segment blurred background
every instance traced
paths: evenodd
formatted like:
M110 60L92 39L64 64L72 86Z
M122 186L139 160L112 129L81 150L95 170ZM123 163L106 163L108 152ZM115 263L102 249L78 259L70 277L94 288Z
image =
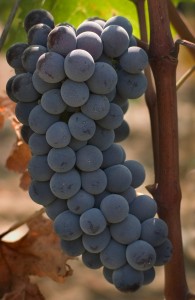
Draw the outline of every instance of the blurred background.
M183 241L188 283L191 290L195 293L195 73L178 89L179 150L180 158L180 173L182 193L181 218L182 219ZM90 270L83 266L79 258L68 262L74 271L73 276L67 278L64 284L55 283L48 278L44 278L32 277L32 281L38 283L40 289L47 300L112 300L117 299L154 300L163 299L163 268L156 268L156 277L153 283L143 288L138 292L128 295L120 293L111 285L104 280L100 270L95 271ZM35 211L42 207L32 202L27 192L23 191L19 186L19 175L6 169L5 164L6 160L9 155L16 140L16 134L7 119L4 126L0 131L0 233L4 232L11 225L29 216ZM121 143L126 152L127 159L135 159L142 163L145 167L147 176L144 184L137 192L148 194L144 186L153 183L153 163L151 142L150 127L148 112L143 97L135 101L130 101L129 109L125 116L129 124L131 131L130 135L125 141ZM195 64L194 59L186 48L181 46L179 56L179 62L177 74L178 81L184 73ZM7 80L13 75L13 70L7 64L5 57L5 53L0 54L0 97L5 96L5 88ZM195 28L195 14L187 12L184 5L184 11L191 28Z

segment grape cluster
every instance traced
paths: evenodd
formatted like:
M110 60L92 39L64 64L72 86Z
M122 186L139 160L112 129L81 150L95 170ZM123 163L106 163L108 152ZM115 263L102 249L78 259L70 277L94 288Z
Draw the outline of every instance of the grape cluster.
M118 143L129 135L129 127L123 117L128 108L129 100L139 98L147 89L147 81L143 71L149 62L146 52L136 44L136 40L132 34L132 24L122 16L113 17L106 21L99 18L91 18L85 21L76 29L66 22L55 25L52 15L47 11L39 9L29 12L24 21L24 27L27 33L27 43L16 43L7 50L7 62L15 69L15 75L8 80L6 88L8 96L16 103L15 115L23 125L20 133L30 148L32 155L28 168L32 180L29 189L29 194L33 201L44 206L47 214L54 222L54 229L61 239L61 248L71 256L82 256L83 263L89 268L96 269L103 267L103 276L120 291L135 291L140 287L153 281L155 274L154 266L161 266L171 259L172 245L168 238L168 228L164 221L156 217L157 207L155 200L146 195L137 195L136 190L145 180L145 168L136 160L126 160L125 150Z

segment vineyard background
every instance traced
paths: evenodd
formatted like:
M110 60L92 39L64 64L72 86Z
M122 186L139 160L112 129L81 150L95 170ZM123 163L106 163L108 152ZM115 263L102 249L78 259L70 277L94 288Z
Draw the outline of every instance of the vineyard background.
M195 203L194 199L195 191L195 143L194 139L195 135L195 104L194 100L195 90L195 79L192 75L178 91L178 104L180 147L180 161L181 185L183 196L181 213L182 218L184 250L187 272L187 277L190 289L195 293ZM131 296L122 294L118 292L109 284L104 280L101 271L92 271L83 266L80 260L68 261L74 271L73 276L67 278L64 284L56 283L48 278L44 278L32 277L32 281L38 284L41 291L47 300L61 299L72 300L94 300L125 299L143 300L148 299L155 300L163 298L163 268L158 268L156 278L153 283L137 292ZM4 126L0 131L0 233L4 232L11 225L29 216L41 207L32 202L27 193L19 187L19 175L6 169L5 164L14 144L16 137L15 132L7 119ZM128 139L122 143L125 149L127 155L127 159L137 159L145 166L147 177L144 185L153 183L153 167L149 119L147 109L143 98L130 103L129 110L125 116L131 128L131 133ZM5 55L1 55L0 60L0 97L5 97L5 86L8 79L12 76L13 72L6 62ZM194 60L185 48L181 48L179 58L178 79L194 64ZM192 28L195 28L195 22L194 18L188 18ZM147 193L144 186L137 191Z

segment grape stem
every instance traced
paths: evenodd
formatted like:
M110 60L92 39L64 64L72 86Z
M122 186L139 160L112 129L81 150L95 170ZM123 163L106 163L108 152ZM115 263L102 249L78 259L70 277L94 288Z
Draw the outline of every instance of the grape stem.
M157 1L159 0L148 0L148 4L150 24L150 39L149 54L150 62L154 77L156 89L158 118L158 133L159 139L153 142L158 143L159 151L157 165L158 174L156 176L157 180L154 185L150 186L150 190L158 204L158 211L159 217L163 219L167 224L169 228L169 237L173 244L173 255L171 261L165 265L165 300L183 300L187 299L188 289L185 272L183 252L180 214L181 194L179 174L178 127L177 102L176 85L176 79L177 59L178 51L176 51L174 42L171 35L167 0Z
M186 26L186 21L183 16L181 16L175 7L171 0L167 0L167 4L170 18L170 20L173 26L179 35L182 39L184 38L193 43L195 43L195 38L194 36L187 25ZM195 53L193 49L189 48L189 50L192 56L195 57Z
M21 0L16 0L13 6L9 16L5 25L2 33L0 39L0 51L1 51L5 42L10 29L13 21L15 17L17 10L20 4Z
M145 70L145 74L147 78L148 83L148 87L145 94L145 100L148 108L150 120L151 128L152 140L153 154L154 160L155 182L159 181L158 180L158 176L159 172L158 173L159 159L158 138L158 117L157 104L156 93L154 87L153 81L152 79L151 68L148 66ZM146 21L145 10L145 0L140 0L142 1L133 1L135 5L137 10L140 30L141 39L142 43L138 42L138 45L148 52L149 48L148 44L148 37ZM146 46L147 44L147 48L146 50Z

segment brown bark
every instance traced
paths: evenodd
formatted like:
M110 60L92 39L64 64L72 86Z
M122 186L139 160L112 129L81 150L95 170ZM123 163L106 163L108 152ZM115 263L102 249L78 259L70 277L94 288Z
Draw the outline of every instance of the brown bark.
M186 281L183 253L180 216L180 210L181 194L179 178L178 132L177 102L176 87L176 77L177 59L175 55L174 43L170 31L167 0L148 0L150 24L150 34L151 38L149 50L150 61L155 80L157 99L157 105L159 125L159 143L158 180L153 187L152 193L157 201L158 205L158 212L160 217L168 223L169 231L169 237L173 244L173 256L170 262L165 267L165 296L166 300L183 300L187 299L188 289Z

